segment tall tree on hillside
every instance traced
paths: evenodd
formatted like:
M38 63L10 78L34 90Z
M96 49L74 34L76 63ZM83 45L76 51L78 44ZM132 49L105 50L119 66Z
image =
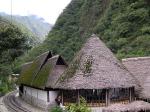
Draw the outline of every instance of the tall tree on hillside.
M27 39L28 39L28 36L26 34L22 33L22 31L17 27L11 24L3 22L2 21L0 25L3 27L0 27L0 75L6 75L6 76L11 72L10 67L7 66L10 66L13 61L18 57L20 56L26 51L31 48ZM9 73L7 73L8 71Z

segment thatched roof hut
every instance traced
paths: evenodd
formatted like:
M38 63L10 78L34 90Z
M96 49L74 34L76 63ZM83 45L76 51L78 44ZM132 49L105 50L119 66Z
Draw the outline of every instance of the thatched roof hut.
M141 92L139 93L139 97L147 99L150 99L150 93L149 95L150 91L150 57L138 57L134 58L130 58L124 59L122 61L123 63L126 67L136 78L140 82L141 88Z
M59 77L62 73L66 69L67 65L66 63L61 56L57 55L56 56L52 56L51 52L47 52L37 57L34 61L23 65L22 67L22 71L20 76L18 80L18 84L21 84L26 85L32 87L43 89L46 88L52 88L53 86L53 84L55 84ZM60 65L61 66L58 66L56 65Z
M131 104L113 104L103 109L103 112L138 112L143 110L144 111L145 110L150 111L150 103L149 103L142 101L135 101L133 102L129 103Z
M131 73L127 70L107 47L96 35L92 35L87 41L79 52L74 59L72 63L59 79L57 83L56 88L67 89L94 89L121 88L125 88L134 87L136 84L136 82Z

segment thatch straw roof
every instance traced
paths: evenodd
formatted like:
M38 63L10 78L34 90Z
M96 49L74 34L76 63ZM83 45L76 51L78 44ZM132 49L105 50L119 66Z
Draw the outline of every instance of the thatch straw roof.
M57 73L57 75L55 72L59 68L55 65L61 65L63 69L61 70L64 71L67 65L61 56L57 55L52 57L51 53L49 52L47 52L37 57L32 63L26 64L23 65L21 74L18 80L18 81L19 84L23 84L34 87L43 89L47 87L51 87L53 86L49 84L53 84L47 81L49 81L48 79L54 74L59 76L61 74L58 74L59 73L60 73L62 72L57 72ZM57 76L54 76L53 76L55 80L50 81L52 82L54 82L58 80Z
M123 88L132 87L136 85L136 82L130 73L126 69L117 59L113 54L106 46L96 35L92 35L87 41L74 59L72 63L59 79L56 85L56 88L71 89L94 89L113 88Z
M128 112L126 111L131 112L138 112L142 110L150 110L150 103L149 103L142 101L135 101L133 102L132 102L128 104L113 104L103 109L103 112Z
M142 89L140 95L141 98L148 99L150 100L150 76L148 76L145 81L143 85L142 84ZM149 75L150 75L150 74L149 73Z
M55 84L59 78L66 69L68 65L66 63L61 56L57 55L55 56L53 56L49 61L47 64L50 63L54 63L51 65L55 65L57 66L53 66L53 70L50 74L47 80L46 85L47 88L54 88Z
M130 72L139 80L141 87L141 92L139 93L139 97L148 99L149 97L150 99L150 93L149 95L150 91L150 57L139 57L135 58L131 58L123 59L122 61L123 63Z
M34 78L36 77L42 66L46 61L48 59L52 57L51 52L47 52L45 53L44 53L39 56L31 63L22 65L22 71L18 81L18 83L27 84L32 83Z

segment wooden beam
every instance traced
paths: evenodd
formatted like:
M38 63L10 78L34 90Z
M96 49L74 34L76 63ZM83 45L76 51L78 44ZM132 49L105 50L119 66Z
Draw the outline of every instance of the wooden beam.
M134 99L135 101L135 96L134 87L130 87L129 90L129 100L131 103Z

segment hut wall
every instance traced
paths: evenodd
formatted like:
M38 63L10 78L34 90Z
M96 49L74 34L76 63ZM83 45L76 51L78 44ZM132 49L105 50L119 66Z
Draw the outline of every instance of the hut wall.
M27 94L26 95L24 94L23 93L22 97L24 101L34 106L39 107L43 109L47 109L49 105L48 103L42 100L38 99L37 98Z
M56 104L55 100L57 97L59 92L57 91L49 91L41 90L30 87L24 86L24 91L22 95L21 96L26 102L37 107L39 107L45 109L46 109L52 106L56 106Z
M25 101L30 104L35 106L38 107L45 109L48 108L49 104L49 102L47 102L47 91L37 89L25 86L24 85L24 89L22 97L24 101Z
M27 94L31 96L44 101L47 102L47 91L45 91L33 88L25 86L24 87L24 94Z
M56 99L58 95L58 91L49 91L49 103L52 104L56 104L55 98Z

